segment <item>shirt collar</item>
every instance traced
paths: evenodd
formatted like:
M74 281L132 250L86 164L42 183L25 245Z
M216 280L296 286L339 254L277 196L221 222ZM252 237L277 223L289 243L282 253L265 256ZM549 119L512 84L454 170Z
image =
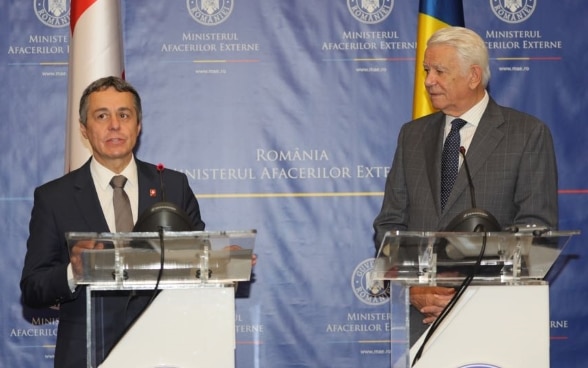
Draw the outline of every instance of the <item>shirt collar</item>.
M470 109L460 116L459 117L460 118L477 127L489 102L489 95L485 89L484 97L475 105ZM446 115L446 124L450 125L452 121L458 117L457 117Z
M90 163L90 168L91 174L94 180L95 185L99 186L101 190L106 190L110 185L111 178L115 175L124 175L127 179L125 186L130 185L134 187L138 187L138 178L136 162L133 155L131 160L125 169L119 174L113 172L101 164L93 158Z

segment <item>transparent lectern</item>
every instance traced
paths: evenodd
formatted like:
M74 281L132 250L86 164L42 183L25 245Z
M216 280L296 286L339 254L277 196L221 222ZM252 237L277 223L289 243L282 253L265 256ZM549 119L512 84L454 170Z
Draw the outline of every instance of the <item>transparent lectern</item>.
M517 232L471 233L439 232L408 232L400 231L387 233L379 249L371 279L371 287L377 292L390 285L391 325L391 366L395 368L421 367L518 367L549 368L549 287L544 278L572 236L577 235L578 231L544 231L531 229ZM438 286L455 287L459 296L452 309L438 326L430 328L410 347L410 310L409 291L411 286Z
M87 286L86 320L87 336L87 355L88 367L97 367L96 362L103 361L99 367L172 367L177 368L210 366L231 368L235 366L235 307L234 303L236 283L250 280L252 255L256 234L255 230L248 231L194 232L100 233L67 233L70 253L79 241L92 241L102 245L94 249L82 251L80 255L80 267L73 270L78 284ZM114 295L124 295L131 300L136 292L152 296L140 315L106 357L97 348L97 340L104 336L102 330L103 305Z

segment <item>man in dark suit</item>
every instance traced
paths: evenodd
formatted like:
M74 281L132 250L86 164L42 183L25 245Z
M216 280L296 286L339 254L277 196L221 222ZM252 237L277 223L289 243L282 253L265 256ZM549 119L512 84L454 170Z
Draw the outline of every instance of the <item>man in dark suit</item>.
M127 179L124 189L130 200L133 220L161 198L154 193L160 186L160 175L156 166L137 160L133 153L142 125L142 112L140 96L132 86L120 78L106 77L93 82L83 93L80 103L80 126L83 137L87 139L93 150L93 157L80 168L35 189L34 202L30 223L30 232L20 286L24 304L33 307L47 307L59 304L59 322L54 365L58 367L86 367L86 289L75 283L74 268L79 266L79 259L71 258L65 238L66 232L116 232L113 199L113 188L108 184L114 175L123 174ZM146 304L146 298L130 297L127 292L103 298L103 312L104 337L97 341L98 363L105 356ZM176 203L190 218L194 230L204 230L198 203L185 175L172 170L164 170L161 174L166 186L166 201ZM75 246L88 248L100 247L99 243L85 242Z
M387 179L382 207L374 222L376 248L389 230L436 231L444 229L461 212L472 206L466 173L461 167L462 157L457 177L443 207L441 202L442 151L454 119L461 118L467 123L459 130L460 145L464 147L476 193L477 206L493 214L501 226L544 226L555 229L558 225L557 172L552 136L547 126L536 118L516 110L498 105L488 94L486 89L490 76L488 52L483 40L475 33L462 27L448 27L436 32L428 42L424 57L425 85L433 107L440 111L405 124L400 131L393 163ZM452 297L454 290L450 288L430 288L412 287L410 300L413 306L424 315L419 317L424 324L432 323Z

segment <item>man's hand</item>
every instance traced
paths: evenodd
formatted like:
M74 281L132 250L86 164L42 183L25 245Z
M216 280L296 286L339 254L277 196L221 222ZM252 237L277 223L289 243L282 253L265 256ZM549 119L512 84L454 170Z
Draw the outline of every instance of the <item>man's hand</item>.
M85 250L93 249L97 250L104 249L104 243L98 243L93 240L84 240L78 242L72 246L70 254L70 262L72 266L72 270L75 278L76 277L81 274L83 270L81 255Z
M415 286L410 288L410 303L426 316L422 323L429 324L433 323L440 314L444 308L449 302L455 293L454 288L436 287L425 287Z

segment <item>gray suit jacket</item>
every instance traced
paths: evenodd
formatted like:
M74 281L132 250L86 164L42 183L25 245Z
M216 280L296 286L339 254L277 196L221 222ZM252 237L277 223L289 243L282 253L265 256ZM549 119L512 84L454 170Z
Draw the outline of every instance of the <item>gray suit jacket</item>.
M533 224L554 228L558 226L557 170L552 137L548 127L539 120L529 115L510 108L500 106L491 98L466 154L475 190L477 207L488 211L495 216L501 226ZM393 230L424 231L436 231L444 229L452 219L465 210L472 207L466 171L462 165L444 211L442 213L440 202L441 170L441 153L443 148L445 115L440 111L405 124L401 129L393 162L386 183L382 208L374 222L376 248L379 247L386 232ZM410 314L411 322L411 345L424 332L427 326L421 323L423 316L413 307Z
M552 137L548 127L536 118L510 108L500 106L491 98L479 124L466 155L475 189L477 207L488 211L495 216L501 226L532 224L558 228L557 170ZM445 116L441 111L404 124L401 129L393 162L386 182L385 193L381 210L374 222L376 247L378 247L386 231L393 230L426 231L437 231L442 229L459 213L471 207L470 193L465 168L461 167L454 187L443 212L440 207L441 157Z

